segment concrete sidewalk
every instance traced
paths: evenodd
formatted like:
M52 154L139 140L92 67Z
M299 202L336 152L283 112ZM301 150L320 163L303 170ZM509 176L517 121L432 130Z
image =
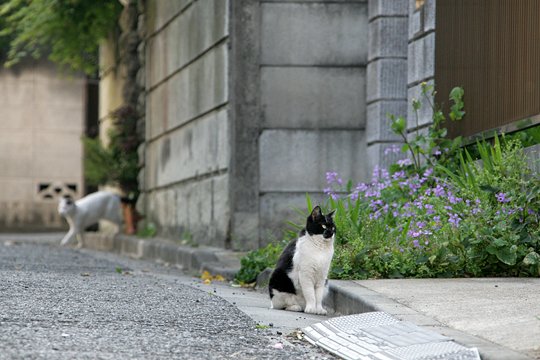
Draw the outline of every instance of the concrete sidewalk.
M415 279L348 281L331 280L327 304L338 314L345 315L373 311L383 311L401 320L405 320L447 336L468 347L476 347L483 359L517 359L540 359L540 279L497 278L493 279ZM141 239L120 235L113 237L97 233L88 233L85 239L85 248L113 252L139 259L153 260L170 264L192 273L199 273L204 270L231 278L239 268L241 254L229 252L222 249L182 247L168 241L157 239ZM50 242L50 237L43 237Z

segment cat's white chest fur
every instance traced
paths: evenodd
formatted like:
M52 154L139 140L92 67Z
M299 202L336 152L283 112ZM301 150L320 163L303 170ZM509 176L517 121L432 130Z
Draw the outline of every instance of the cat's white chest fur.
M301 288L300 283L301 276L312 280L315 285L325 283L333 255L333 238L329 239L325 239L320 235L311 235L306 234L298 239L295 253L293 257L294 268L289 275L297 288Z
M121 207L119 197L111 192L100 191L88 195L81 199L74 202L70 197L61 199L58 208L59 214L65 217L70 227L69 231L61 241L61 245L65 245L76 238L79 246L82 246L82 234L86 227L96 224L100 220L107 220L119 226L122 224Z

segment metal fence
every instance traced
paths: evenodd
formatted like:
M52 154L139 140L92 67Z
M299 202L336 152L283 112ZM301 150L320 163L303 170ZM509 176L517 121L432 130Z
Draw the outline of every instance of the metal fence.
M436 102L444 105L444 110L448 109L448 94L453 87L462 86L465 91L465 109L467 114L463 121L448 126L450 135L470 136L494 129L504 128L506 132L519 127L534 125L540 118L540 98L540 0L437 0L436 17L436 32L435 79L437 91Z

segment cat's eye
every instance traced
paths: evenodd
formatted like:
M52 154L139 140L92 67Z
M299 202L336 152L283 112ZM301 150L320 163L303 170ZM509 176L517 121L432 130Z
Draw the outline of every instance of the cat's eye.
M322 225L323 230L324 229L327 229L327 226L326 225Z

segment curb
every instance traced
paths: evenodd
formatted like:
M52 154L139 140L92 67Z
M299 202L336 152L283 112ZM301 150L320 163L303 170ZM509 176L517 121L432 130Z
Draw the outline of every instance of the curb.
M114 235L99 233L85 233L84 238L84 247L88 249L111 252L137 259L160 261L172 265L176 266L188 272L200 273L204 271L207 271L214 275L221 275L231 281L240 268L240 259L245 253L234 253L223 249L208 247L193 247L181 246L161 238L142 239L121 234Z
M325 305L340 315L348 315L376 311L383 311L403 321L409 321L419 326L424 327L451 338L463 345L477 348L483 360L531 360L528 356L479 337L450 328L436 320L365 287L348 280L331 280L325 301ZM176 266L186 271L199 274L204 271L208 271L213 275L221 275L231 281L240 267L240 258L246 253L238 253L218 248L206 247L191 247L181 246L161 238L141 239L131 236L119 234L115 236L101 233L85 233L84 246L89 249L112 252L137 259L160 261ZM267 284L270 272L265 270L257 280L257 288L260 292Z
M449 327L438 321L372 290L351 281L343 280L333 280L329 282L329 293L324 303L338 314L343 315L348 315L376 311L382 311L391 315L401 320L411 322L421 327L425 327L431 330L448 337L459 343L468 347L473 347L477 348L483 360L533 360L524 354L484 339Z

